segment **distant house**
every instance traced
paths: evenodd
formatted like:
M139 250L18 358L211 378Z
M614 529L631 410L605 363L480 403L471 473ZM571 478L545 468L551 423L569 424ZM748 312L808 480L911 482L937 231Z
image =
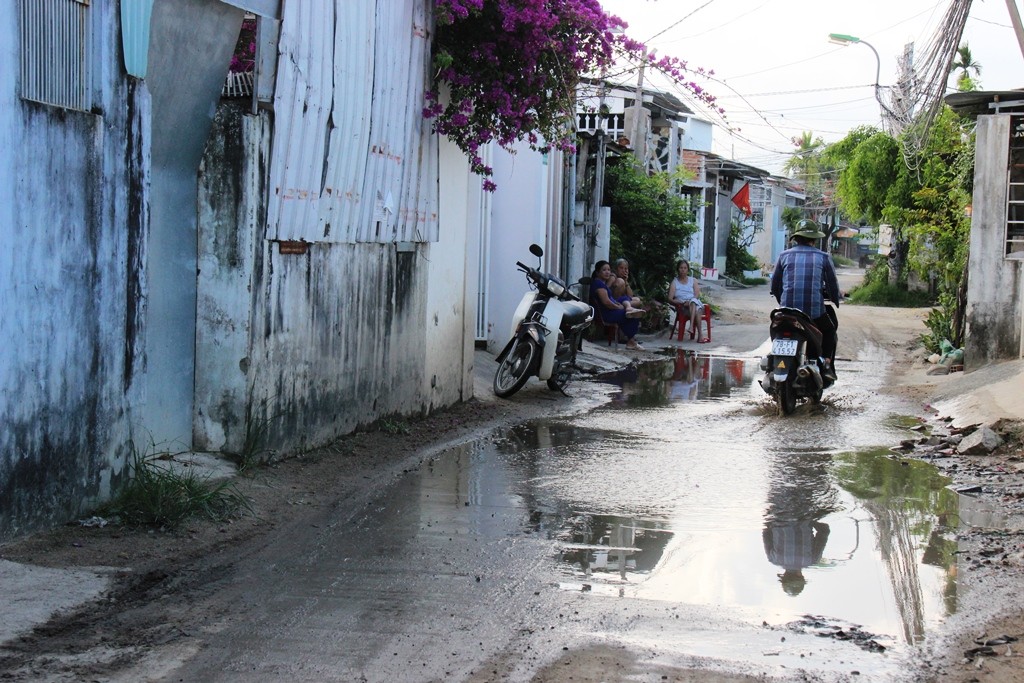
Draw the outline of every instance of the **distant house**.
M869 266L873 258L878 252L877 230L870 226L856 226L841 224L831 236L831 253L845 258L857 263L859 267L864 268Z
M610 217L603 203L603 164L608 155L637 154L650 172L671 172L684 167L691 176L682 182L681 194L689 200L697 227L687 254L681 255L704 266L708 272L721 272L725 270L726 248L732 221L740 221L753 240L768 226L768 236L764 252L766 263L773 262L782 242L777 239L782 207L786 205L788 193L784 179L771 177L767 171L711 153L713 125L697 116L686 105L671 94L646 86L638 98L636 87L590 80L581 86L577 116L581 142L576 164L576 187L584 197L576 202L576 224L583 227L570 241L587 246L578 260L583 264L607 257L608 234ZM751 184L753 215L747 220L730 200L748 180Z

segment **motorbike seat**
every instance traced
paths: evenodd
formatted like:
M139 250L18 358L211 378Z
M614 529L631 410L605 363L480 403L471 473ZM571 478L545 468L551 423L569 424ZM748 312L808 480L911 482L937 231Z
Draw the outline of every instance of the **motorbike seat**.
M823 347L823 336L821 331L805 313L798 309L787 307L780 307L772 311L770 315L770 338L774 339L782 335L784 329L793 329L805 332L812 347L808 352L811 356L819 356Z
M564 306L565 310L564 317L570 326L574 326L590 322L594 315L594 310L589 304L579 301L565 301Z

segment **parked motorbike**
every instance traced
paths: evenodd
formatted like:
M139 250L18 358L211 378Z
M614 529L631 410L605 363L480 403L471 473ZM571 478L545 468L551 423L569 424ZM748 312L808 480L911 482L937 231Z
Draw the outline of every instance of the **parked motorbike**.
M821 357L822 334L805 313L798 309L781 306L770 313L770 323L771 353L760 360L760 367L766 373L759 382L764 391L775 398L781 415L790 415L795 409L798 401L803 400L818 403L821 399L824 389L832 385L833 381L826 373L826 360Z
M571 292L560 279L517 261L517 268L526 274L530 289L523 297L513 316L510 340L497 356L499 364L493 383L494 392L498 397L507 398L522 388L531 376L545 380L549 388L564 393L576 370L576 358L585 332L595 318L593 308ZM544 255L540 245L532 244L529 251L539 259Z

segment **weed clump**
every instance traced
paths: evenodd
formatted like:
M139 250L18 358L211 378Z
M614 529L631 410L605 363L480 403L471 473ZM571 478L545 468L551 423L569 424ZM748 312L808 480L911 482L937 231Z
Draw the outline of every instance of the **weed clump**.
M130 526L150 526L173 530L179 528L187 521L198 518L219 522L238 517L244 512L252 512L251 502L238 489L234 483L228 480L212 481L210 477L189 469L174 471L157 456L135 455L130 466L129 481L116 497L102 508L105 515L118 517L123 524Z

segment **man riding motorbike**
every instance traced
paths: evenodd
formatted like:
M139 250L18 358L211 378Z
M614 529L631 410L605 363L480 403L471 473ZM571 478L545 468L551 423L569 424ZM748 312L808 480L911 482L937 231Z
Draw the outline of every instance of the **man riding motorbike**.
M831 300L838 308L840 295L836 273L831 256L813 246L815 241L825 236L814 221L801 218L791 236L795 245L780 254L772 276L770 292L782 306L800 309L811 319L822 334L822 353L826 363L823 376L835 382L835 360L838 321L834 310L825 305L825 300Z

